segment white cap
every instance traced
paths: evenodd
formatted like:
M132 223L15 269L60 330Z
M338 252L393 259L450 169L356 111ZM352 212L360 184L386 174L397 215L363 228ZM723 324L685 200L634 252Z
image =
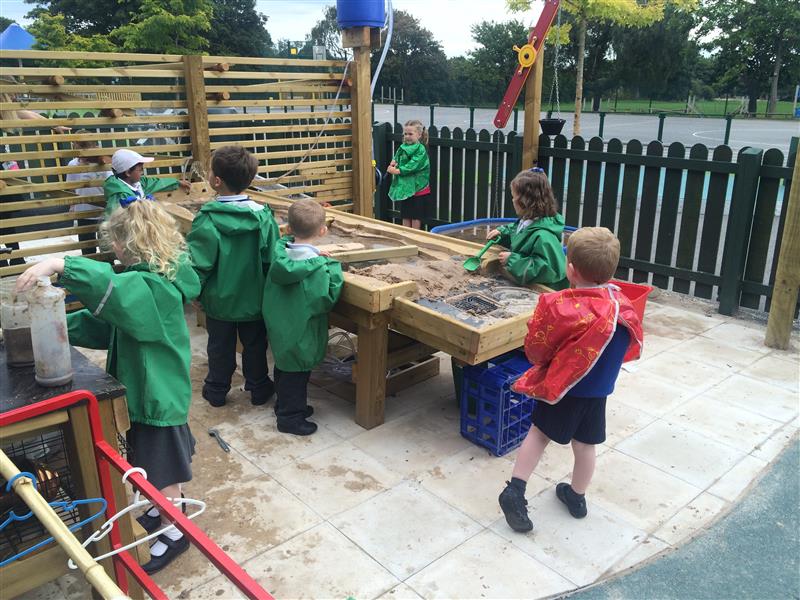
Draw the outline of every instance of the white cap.
M120 149L115 152L112 157L112 169L115 174L121 174L133 168L136 164L152 162L155 158L151 157L145 157L134 151L127 149Z

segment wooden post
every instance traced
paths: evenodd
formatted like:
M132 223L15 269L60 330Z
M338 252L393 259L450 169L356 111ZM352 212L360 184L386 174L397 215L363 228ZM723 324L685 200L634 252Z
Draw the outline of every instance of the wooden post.
M373 218L373 200L374 170L372 164L372 135L370 81L370 27L358 27L344 30L342 38L344 48L353 48L354 60L350 70L353 83L351 91L353 155L353 213Z
M356 423L367 429L371 429L384 423L384 408L386 389L388 329L388 318L383 313L371 316L371 321L369 325L358 324L358 340L356 382Z
M210 162L210 144L207 105L202 57L198 55L185 55L184 58L185 76L184 74L191 140L192 157L206 170Z
M523 142L522 169L530 169L538 163L539 139L542 90L542 83L544 67L544 44L537 54L534 66L534 72L527 78L525 86L524 123Z
M800 284L800 151L795 155L795 161L787 210L771 303L765 340L765 345L784 350L788 349L794 314L797 303Z

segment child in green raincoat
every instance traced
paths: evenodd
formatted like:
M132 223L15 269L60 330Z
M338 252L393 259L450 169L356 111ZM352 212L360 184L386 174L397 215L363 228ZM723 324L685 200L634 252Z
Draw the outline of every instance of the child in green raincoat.
M240 146L225 146L216 150L212 157L208 181L217 194L214 200L205 204L195 218L187 239L195 269L200 278L202 289L199 299L206 313L208 369L202 392L203 397L214 407L224 406L235 368L237 336L242 345L242 370L245 380L245 389L250 391L252 405L263 405L274 395L274 382L269 378L267 360L267 335L262 314L262 298L265 278L279 229L268 205L254 202L244 193L256 175L258 162L252 154Z
M157 192L173 190L180 186L187 194L191 189L191 184L186 180L180 180L173 178L144 177L144 163L151 162L155 159L151 157L145 157L132 150L126 149L119 149L112 155L112 174L104 182L103 188L106 201L105 214L106 219L118 208L130 199L143 199Z
M29 288L39 276L60 275L60 282L83 303L85 309L67 315L70 343L83 347L108 350L106 370L125 385L131 427L127 434L130 464L145 469L149 481L168 498L181 502L181 484L192 479L191 465L195 442L187 422L192 392L190 376L191 354L189 332L184 315L184 304L198 296L200 284L186 253L186 246L174 220L153 201L135 199L128 207L117 211L101 227L101 235L125 267L123 272L115 273L111 264L84 257L69 256L44 260L25 271L18 279L17 289ZM142 566L147 573L156 573L189 547L189 542L177 528L162 532L150 549L151 561ZM136 519L149 533L169 524L154 507Z
M562 244L562 235L564 227L563 217L558 213L558 207L553 192L546 175L542 169L535 168L520 173L513 179L510 185L514 207L518 217L516 221L489 232L487 239L499 238L499 244L509 250L500 253L499 257L507 277L520 285L539 283L558 291L569 286L566 276L566 262Z
M400 212L403 226L421 229L422 220L425 216L426 206L429 202L431 194L430 185L430 163L426 147L428 140L428 132L419 120L409 120L404 124L403 137L403 143L397 150L387 170L393 176L389 192L389 198L400 204Z
M341 264L316 248L313 243L327 232L324 209L313 199L300 199L291 204L288 214L290 235L281 238L276 245L264 290L263 314L275 357L276 407L277 427L280 432L303 436L313 434L318 427L306 419L313 414L313 408L307 405L307 386L312 369L324 359L328 338L328 314L337 302L343 283Z

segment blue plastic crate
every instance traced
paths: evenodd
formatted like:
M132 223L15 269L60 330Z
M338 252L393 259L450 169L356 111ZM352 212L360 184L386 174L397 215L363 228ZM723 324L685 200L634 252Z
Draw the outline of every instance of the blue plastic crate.
M511 391L511 385L518 377L531 367L521 351L513 351L479 365L464 367L460 406L461 418L461 434L474 443L488 449L496 456L502 456L520 445L524 439L531 425L531 415L536 402L530 397Z

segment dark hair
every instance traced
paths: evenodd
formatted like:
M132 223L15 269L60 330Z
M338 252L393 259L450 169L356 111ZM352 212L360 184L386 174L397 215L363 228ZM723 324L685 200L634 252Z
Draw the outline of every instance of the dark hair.
M288 209L288 224L293 234L298 237L306 239L316 236L321 228L325 225L325 210L318 202L310 198L305 198L294 201Z
M215 176L219 177L233 193L239 193L249 187L257 172L258 166L258 160L244 147L231 145L218 148L212 155L211 168Z
M558 212L558 206L547 177L545 173L530 170L526 170L519 173L511 182L511 188L517 198L517 202L521 209L520 218L529 219L535 219L555 216Z
M98 141L89 139L91 140L76 140L72 142L78 149L87 149L98 148L99 146ZM86 161L98 165L104 165L110 163L110 157L100 155L102 156L96 156L84 157ZM91 134L91 131L84 129L80 129L72 133L77 134Z

